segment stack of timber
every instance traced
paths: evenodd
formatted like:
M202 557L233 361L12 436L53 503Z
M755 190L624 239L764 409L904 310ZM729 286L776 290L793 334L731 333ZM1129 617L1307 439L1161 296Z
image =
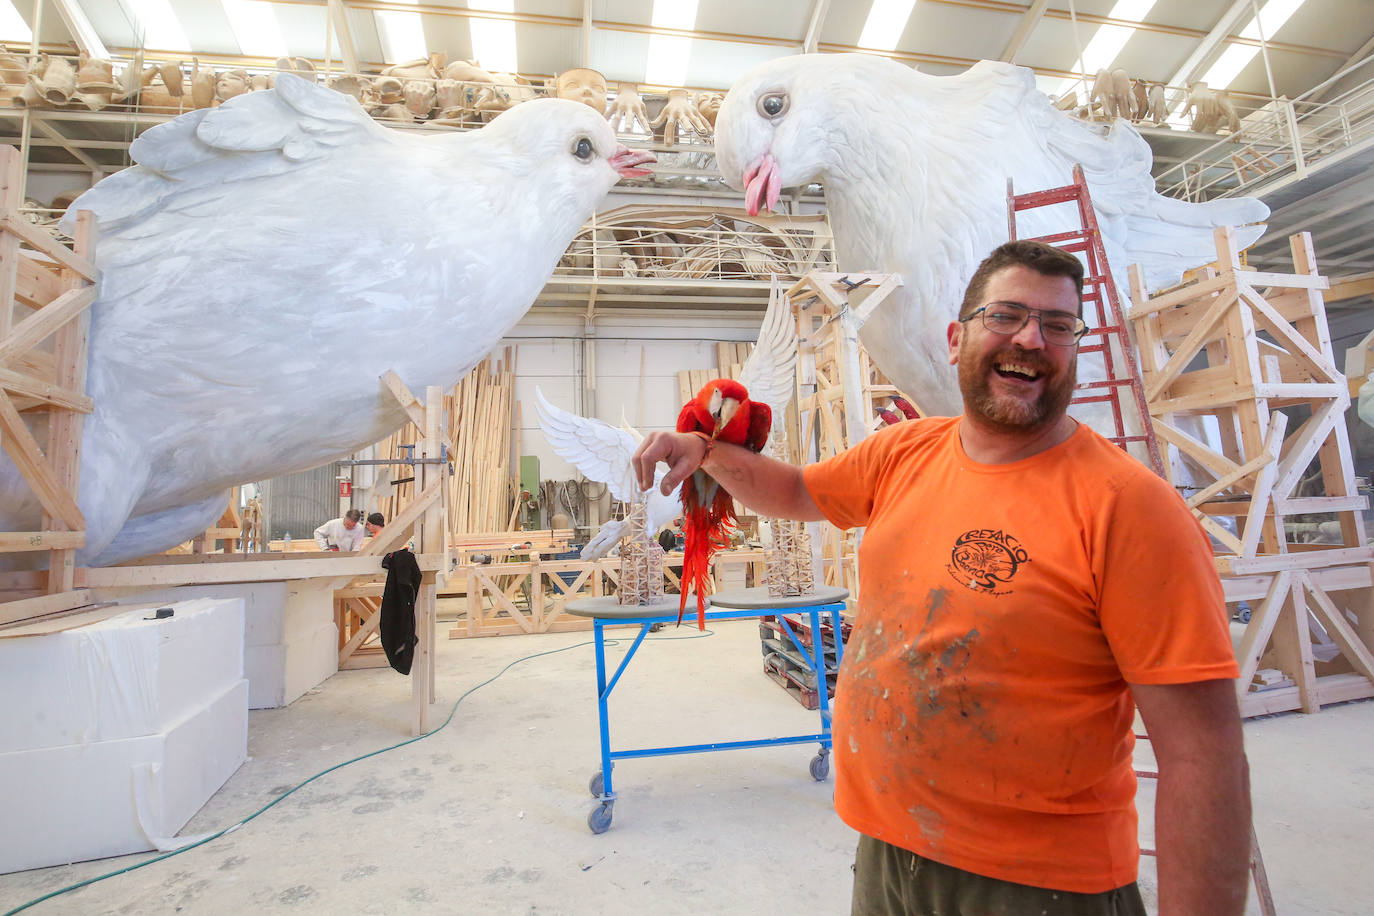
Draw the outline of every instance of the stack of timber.
M1231 607L1246 601L1252 610L1237 652L1241 672L1238 687L1243 715L1254 715L1298 708L1315 713L1325 704L1374 695L1374 592L1371 577L1374 549L1367 545L1363 513L1367 501L1357 492L1345 415L1349 402L1348 384L1336 367L1321 291L1329 284L1319 274L1309 234L1289 238L1296 274L1261 273L1241 267L1232 231L1217 230L1218 263L1191 283L1148 297L1139 268L1133 268L1131 321L1139 348L1147 401L1157 436L1170 447L1170 474L1177 474L1179 461L1192 473L1192 482L1212 480L1187 495L1187 503L1219 547L1216 562ZM1317 521L1335 532L1338 544L1305 543L1298 538ZM1206 442L1197 431L1211 427Z
M0 145L0 443L45 510L38 530L0 533L0 552L44 553L47 569L39 574L10 576L0 597L0 623L70 610L88 603L88 592L74 589L75 551L85 544L85 520L77 504L80 445L83 419L94 407L85 390L90 305L95 300L97 272L90 260L94 239L94 220L89 212L79 213L72 247L67 247L23 218L18 211L23 202L23 159L15 148ZM40 442L32 430L46 426L45 441Z
M449 489L446 525L451 542L473 532L514 531L512 464L513 437L518 429L518 405L514 400L514 358L512 348L506 348L502 359L487 358L444 397L444 438L453 470L446 483ZM414 498L415 488L410 465L396 464L392 469L394 484L392 495L380 501L380 511L389 519L397 517ZM376 446L377 458L399 460L408 457L420 434L414 423L409 423Z
M808 663L802 652L814 652L815 639L819 638L824 661L827 696L833 698L838 669L838 656L833 625L828 621L822 620L819 634L812 632L808 615L799 614L761 616L759 625L764 673L810 711L819 707L819 677ZM845 622L840 636L843 645L847 643L852 625Z

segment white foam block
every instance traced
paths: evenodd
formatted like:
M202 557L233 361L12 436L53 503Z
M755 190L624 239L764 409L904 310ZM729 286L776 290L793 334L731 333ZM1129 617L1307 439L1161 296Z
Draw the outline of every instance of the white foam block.
M0 753L158 735L205 705L243 677L243 601L237 598L205 599L172 603L173 617L150 620L155 604L137 608L94 624L54 633L0 639L0 695L8 699L0 708Z
M24 828L0 830L0 873L70 863L167 847L167 841L176 834L246 759L248 683L242 678L163 734L0 754L0 784L7 788L0 796L0 824Z
M96 589L93 597L97 600L117 600L147 602L172 602L204 597L215 598L242 598L244 603L245 628L244 641L245 646L281 644L285 639L287 582L266 582L184 586L146 591L131 591L127 589Z

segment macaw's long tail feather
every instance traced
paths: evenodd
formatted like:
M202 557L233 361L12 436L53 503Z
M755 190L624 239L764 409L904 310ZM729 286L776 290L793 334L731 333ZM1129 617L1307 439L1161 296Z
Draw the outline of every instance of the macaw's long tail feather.
M727 546L735 524L732 499L724 489L717 486L712 488L712 498L708 504L698 500L699 487L685 485L682 490L684 509L684 555L681 582L679 625L685 611L687 591L690 586L697 597L698 629L705 630L705 599L710 581L710 562L714 553Z

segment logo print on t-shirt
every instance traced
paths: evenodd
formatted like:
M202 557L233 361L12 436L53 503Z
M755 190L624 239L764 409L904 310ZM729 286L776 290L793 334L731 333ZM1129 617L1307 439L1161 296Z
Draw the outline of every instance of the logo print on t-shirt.
M972 529L960 535L955 541L947 569L956 581L973 590L996 595L1010 594L1010 590L998 587L1010 582L1022 564L1029 562L1029 555L1017 539L1000 530L988 529Z

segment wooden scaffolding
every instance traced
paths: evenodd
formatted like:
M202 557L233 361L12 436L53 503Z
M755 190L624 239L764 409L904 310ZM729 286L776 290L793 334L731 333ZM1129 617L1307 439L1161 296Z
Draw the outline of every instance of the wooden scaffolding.
M1374 603L1371 598L1373 548L1367 545L1363 511L1367 500L1357 492L1345 416L1350 393L1335 362L1321 292L1329 284L1318 272L1309 234L1290 237L1295 274L1263 273L1242 268L1231 229L1216 230L1217 263L1192 282L1149 297L1138 266L1131 269L1133 323L1151 417L1159 440L1169 446L1171 480L1185 470L1196 487L1186 501L1220 549L1216 562L1232 608L1248 605L1251 614L1237 653L1242 673L1237 686L1246 716L1298 708L1313 713L1326 703L1374 695ZM1300 540L1314 529L1329 534L1324 544Z
M85 545L85 522L77 503L82 422L94 406L85 393L86 354L91 304L95 301L97 272L90 258L94 241L94 222L90 212L79 213L71 248L23 218L18 211L23 199L22 158L14 147L0 146L0 443L42 506L44 512L38 530L0 532L0 552L46 552L47 571L7 582L8 601L0 612L0 623L69 610L88 603L88 593L74 587L75 551ZM31 429L42 429L46 420L46 442L40 442Z
M799 344L798 373L797 430L788 429L789 460L798 464L830 457L856 444L884 423L876 411L894 396L904 396L875 368L858 339L859 328L901 282L898 274L846 274L812 271L785 292L797 323ZM821 583L847 588L852 595L858 596L857 533L840 531L827 524L820 528Z

